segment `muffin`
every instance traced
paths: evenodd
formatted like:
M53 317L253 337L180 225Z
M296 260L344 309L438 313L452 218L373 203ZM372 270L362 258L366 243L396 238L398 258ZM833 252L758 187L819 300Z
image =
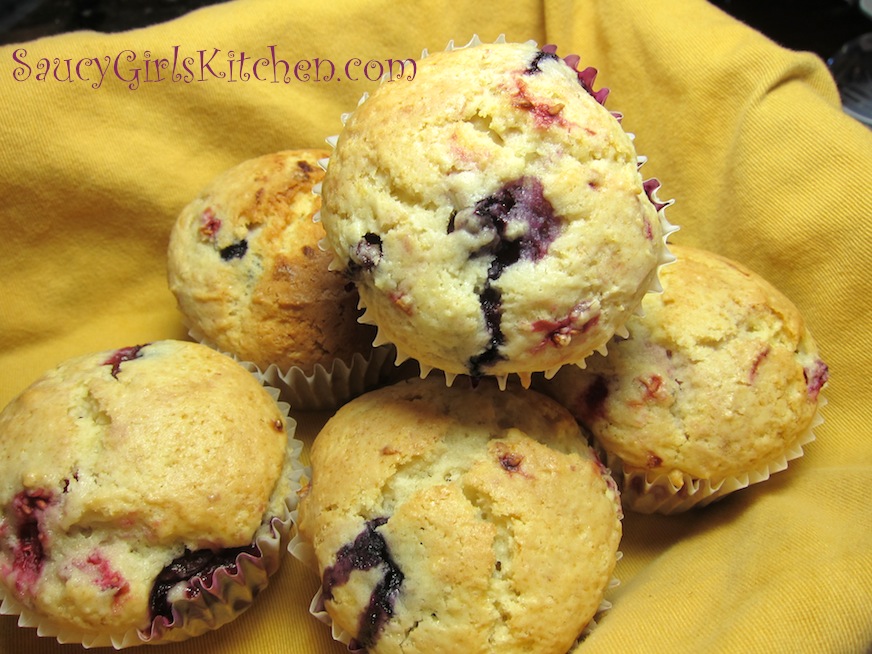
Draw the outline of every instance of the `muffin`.
M553 48L538 49L534 43L479 44L429 55L417 63L413 80L383 82L348 116L330 157L322 191L321 217L334 267L355 280L366 311L362 320L378 325L379 340L395 344L401 356L417 359L424 374L434 367L445 372L450 382L457 374L504 377L514 373L527 385L532 372L552 372L567 363L578 363L607 342L637 308L643 294L656 284L656 268L668 258L663 235L669 231L661 212L663 204L651 198L657 181L643 182L631 137L621 129L618 118L603 106L607 89L592 90L594 70L576 71L577 57L559 58Z
M231 359L201 344L176 341L161 341L74 358L49 371L9 403L0 415L0 589L4 613L20 613L20 625L37 627L39 635L56 636L59 641L115 647L180 640L223 625L248 607L278 567L288 539L300 473L299 442L288 436L295 424L256 378Z
M565 654L597 613L612 577L621 531L620 501L613 481L586 443L570 413L546 397L511 385L502 392L493 380L483 380L473 389L431 378L410 380L365 394L342 407L316 437L311 451L312 479L299 504L300 536L314 554L323 584L312 612L326 611L337 639L370 652L525 652Z
M704 250L671 245L678 261L662 269L663 294L646 296L643 302L644 315L633 317L628 324L629 337L615 340L608 346L608 356L593 356L584 370L566 368L537 388L559 400L585 425L621 483L624 507L636 511L669 513L703 505L784 469L788 461L802 455L802 446L811 440L829 373L797 307L767 281L740 264Z
M172 230L168 252L168 282L193 337L256 367L261 372L270 371L269 383L290 394L286 399L296 408L320 408L336 404L350 394L363 392L366 363L371 361L375 329L359 323L358 296L353 286L342 275L327 270L331 257L318 248L324 229L312 220L321 203L311 189L324 175L317 161L328 153L318 150L288 150L250 159L218 176L181 211Z

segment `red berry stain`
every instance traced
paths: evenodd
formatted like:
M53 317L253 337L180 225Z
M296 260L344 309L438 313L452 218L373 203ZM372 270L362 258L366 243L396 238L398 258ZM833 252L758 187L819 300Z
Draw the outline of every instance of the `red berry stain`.
M45 559L44 544L44 535L41 524L44 512L52 498L52 492L43 489L23 490L15 495L12 501L12 507L17 533L17 543L13 549L13 569L16 573L15 582L16 591L21 595L35 584L40 576Z
M393 291L388 294L389 301L406 315L410 316L414 315L415 311L411 298L405 293L401 291Z
M771 349L767 344L757 355L752 363L750 374L750 381L753 383L755 380L758 373L759 367L765 358L769 355Z
M129 592L130 586L121 573L112 568L111 564L98 551L92 551L84 563L80 561L75 564L77 568L91 574L95 579L96 585L102 590L114 590L114 601L117 603Z
M559 102L553 103L534 97L529 90L528 85L522 78L517 78L516 83L517 92L513 96L513 106L531 113L536 124L541 127L549 127L555 123L567 129L576 124L566 120L561 114L565 104Z
M643 402L657 401L664 398L666 390L664 386L662 377L653 373L649 378L641 377L636 377L636 381L640 383L643 388Z
M501 466L510 473L519 472L524 456L511 452L502 452L499 457L499 461Z
M663 461L661 457L657 456L655 453L649 451L647 455L647 459L646 463L647 467L652 469L657 468L662 465Z
M205 237L214 239L215 235L221 226L221 220L216 217L213 209L209 207L203 211L201 218L201 225L199 231Z
M575 335L584 334L597 325L600 318L599 314L583 321L583 317L589 307L589 303L583 302L576 305L567 316L554 320L538 320L533 322L531 326L534 332L545 332L545 337L533 350L538 351L550 344L556 347L567 346Z
M121 363L139 358L141 350L148 344L139 345L122 348L115 351L107 360L103 362L103 365L112 365L111 375L117 379L120 372Z
M818 359L812 367L804 369L804 375L807 385L809 398L813 401L817 401L820 391L827 382L829 378L828 366L822 360Z

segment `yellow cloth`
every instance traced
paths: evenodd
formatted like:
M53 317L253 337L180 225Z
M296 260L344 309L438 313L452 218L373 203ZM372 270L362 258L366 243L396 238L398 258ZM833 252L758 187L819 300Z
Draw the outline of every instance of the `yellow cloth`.
M200 49L215 72L229 73L230 56L269 57L269 45L285 60L331 60L340 69L346 61L414 57L478 35L558 44L561 55L576 53L601 71L596 84L611 87L607 107L621 111L641 153L650 158L642 172L663 182L661 197L676 199L667 216L682 228L673 241L709 248L744 262L783 290L802 310L831 369L825 420L805 456L772 478L706 509L675 517L627 515L613 608L583 645L580 652L865 652L872 643L872 410L872 309L868 280L872 271L872 132L841 113L837 93L822 61L810 54L787 51L701 0L565 0L446 3L439 8L377 0L289 3L278 0L235 0L155 27L113 35L77 33L0 48L3 118L0 133L0 218L2 227L0 341L0 404L4 405L44 370L72 355L185 334L164 276L168 233L177 213L214 175L247 158L289 147L317 146L340 129L339 114L352 108L371 84L353 67L360 81L227 81L199 69ZM217 632L160 651L170 653L344 652L306 611L318 580L290 555L275 581L244 616ZM70 651L5 617L0 620L0 653ZM155 58L172 59L176 45L179 57L195 57L194 78L156 80ZM97 67L75 65L90 56L120 64L98 85ZM52 79L56 57L66 78L66 59L71 59L72 83ZM40 58L52 61L48 79L40 80ZM318 420L300 428L309 440Z

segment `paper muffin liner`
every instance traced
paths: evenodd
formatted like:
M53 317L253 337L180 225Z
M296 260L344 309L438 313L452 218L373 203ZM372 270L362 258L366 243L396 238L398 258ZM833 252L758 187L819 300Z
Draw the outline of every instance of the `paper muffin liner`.
M309 613L320 622L330 627L332 639L346 646L349 652L359 654L365 651L351 634L334 623L326 608L323 596L323 589L319 586L309 605ZM584 628L570 651L575 651L614 605L608 598L609 593L620 585L620 579L613 574L604 590L603 597L594 615ZM288 545L288 552L306 566L320 579L319 567L314 547L296 531ZM591 448L592 453L599 463L604 478L611 491L615 493L615 501L619 519L623 520L623 513L619 490L616 485L609 469L604 466L596 452ZM298 524L298 509L296 506L290 515L294 523ZM615 554L616 565L623 557L623 553L619 549ZM311 473L307 469L306 476L311 480Z
M752 471L713 482L676 471L672 475L624 467L623 462L618 456L605 450L601 444L597 443L598 451L619 482L624 509L640 513L675 514L697 507L704 507L734 492L769 479L771 475L786 469L789 462L804 455L803 447L815 440L814 429L824 422L821 410L828 402L821 394L814 417L809 425L783 454L770 462Z
M194 576L186 584L194 592L183 592L184 597L170 597L172 619L168 621L164 616L155 617L145 628L133 628L122 633L104 634L89 632L59 624L27 607L0 585L0 615L18 615L18 626L36 629L37 636L54 638L61 644L80 644L83 648L108 647L119 649L146 644L160 644L182 641L220 627L236 618L251 606L256 596L268 585L269 579L279 568L294 527L298 494L305 469L300 459L304 443L294 437L297 423L288 415L289 404L279 401L279 390L265 386L266 390L276 400L285 420L288 441L282 477L287 480L287 488L276 489L270 501L271 514L264 516L251 544L255 546L256 554L245 552L236 555L234 568L220 567L204 578Z
M325 607L322 589L320 585L309 604L309 613L320 622L330 627L332 639L346 646L349 652L361 653L365 651L354 638L351 634L335 624ZM297 532L293 536L287 548L291 555L304 564L316 576L320 579L320 572L314 547ZM294 521L298 520L298 511L294 510L293 515Z
M368 353L355 353L349 362L336 358L329 365L316 364L311 374L296 366L284 369L273 363L263 369L257 365L219 347L196 328L191 327L188 334L192 339L231 357L265 384L278 390L280 400L289 404L294 410L313 411L335 409L351 399L390 380L397 379L404 372L396 370L402 363L397 361L396 349L391 345L373 346Z
M669 252L667 239L680 228L666 219L665 209L674 203L673 199L662 201L656 195L661 186L658 179L643 180L643 190L656 209L662 232L663 249L644 292L663 292L658 276L662 266L674 262L676 257ZM365 311L359 321L377 327L377 333L373 342L374 348L390 344L396 348L396 366L408 361L414 361L418 364L420 377L425 378L432 372L438 370L444 375L447 386L452 386L457 377L469 377L461 373L451 373L425 364L400 348L383 334L380 326L374 318L370 316L362 297L358 306ZM610 89L603 87L595 91L593 85L598 72L594 67L588 67L579 71L578 66L581 58L577 55L571 54L560 58L575 70L582 85L599 104L604 105ZM484 375L496 379L501 390L505 390L510 378L517 377L524 389L530 387L533 375L542 373L549 380L565 365L578 365L584 368L584 361L561 365L540 371L527 371ZM483 41L475 33L465 45L457 46L453 39L448 42L445 51L461 50L482 45ZM328 267L332 270L342 270L345 263L335 256ZM340 134L334 134L325 139L331 150L336 148ZM616 328L615 335L627 337L626 329L623 323ZM557 45L545 45L540 49L556 55ZM354 111L341 114L340 119L343 128ZM647 156L637 155L637 169L641 168L647 161ZM319 165L326 171L329 166L329 157L319 160ZM364 92L357 103L358 108L369 98L369 92ZM607 342L594 350L605 356L607 352ZM624 116L620 112L609 111L620 124ZM323 185L319 182L313 186L313 192L320 195ZM501 33L493 43L506 43L505 35ZM386 72L378 83L385 83L391 76ZM421 54L421 60L430 55L426 47ZM327 250L325 238L318 245L323 250ZM535 40L527 40L526 44L539 47ZM314 221L320 221L320 210L314 216ZM633 133L625 132L631 140L636 140ZM641 300L636 311L641 313Z

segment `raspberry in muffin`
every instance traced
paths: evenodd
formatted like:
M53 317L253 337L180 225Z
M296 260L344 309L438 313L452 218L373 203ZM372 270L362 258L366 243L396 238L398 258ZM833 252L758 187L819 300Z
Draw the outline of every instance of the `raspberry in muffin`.
M620 503L614 483L588 446L571 414L547 397L511 386L502 392L493 380L481 380L474 390L431 378L410 380L366 394L344 405L318 434L311 452L312 480L299 505L301 538L312 547L322 581L321 596L313 611L324 609L350 645L372 652L522 652L565 654L597 613L612 577L621 533Z
M228 357L200 344L176 341L159 342L82 356L65 362L45 374L13 400L0 415L0 595L22 621L63 642L115 647L183 639L223 624L247 608L278 567L299 482L299 443L287 435L295 424L256 378Z
M577 70L578 57L559 58L553 48L502 42L431 54L418 63L414 80L382 82L347 119L329 161L323 187L322 218L334 264L355 281L366 309L363 319L378 326L380 339L395 344L401 355L417 359L425 373L432 368L472 377L518 375L525 384L533 372L552 372L566 363L578 363L607 342L637 308L644 293L656 285L657 267L669 258L663 239L670 228L662 215L664 204L652 198L658 182L643 182L631 137L621 129L618 117L603 106L606 89L593 90L593 69Z
M326 395L336 365L342 384L365 372L348 373L354 366L363 370L372 359L375 329L359 323L358 296L352 284L340 274L328 270L330 256L319 248L324 228L312 219L320 206L320 197L311 191L325 174L317 162L328 154L320 149L283 150L247 160L216 177L179 215L172 230L168 252L168 281L193 337L258 368L262 373L274 366L269 383L292 394L287 399L296 408L324 408L346 399L341 390L336 398ZM320 395L308 387L318 373L322 377Z
M663 293L645 296L643 315L635 316L627 324L629 336L609 343L607 356L594 355L584 370L567 368L536 387L562 402L587 428L621 483L624 506L635 511L669 513L703 505L785 468L788 461L802 455L802 446L810 440L822 401L821 391L830 374L797 307L767 281L741 264L702 249L672 245L677 261L662 270Z

